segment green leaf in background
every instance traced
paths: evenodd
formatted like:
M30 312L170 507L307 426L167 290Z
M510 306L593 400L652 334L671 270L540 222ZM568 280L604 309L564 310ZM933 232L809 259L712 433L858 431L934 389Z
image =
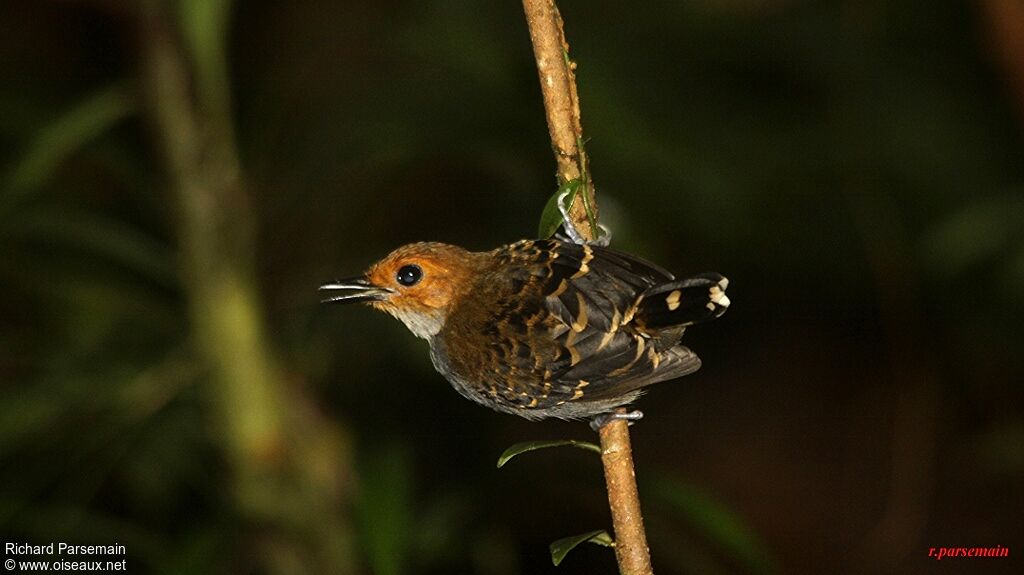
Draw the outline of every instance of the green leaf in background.
M107 131L120 121L137 110L137 101L132 91L120 84L104 88L89 96L42 127L27 147L26 151L6 176L6 198L0 201L0 208L13 202L17 197L39 188L49 180L63 161L84 146Z
M678 513L703 537L726 552L730 556L735 558L746 567L746 572L762 574L777 572L774 562L769 555L767 546L745 522L725 505L700 488L670 478L662 477L655 480L650 489L656 505Z
M166 286L176 286L178 281L175 256L172 249L145 232L124 223L104 213L65 208L57 209L47 206L21 211L18 218L4 224L0 234L15 239L24 245L30 244L65 250L121 266L138 274Z
M932 226L931 230L923 235L922 245L924 262L936 273L944 277L952 277L968 273L973 267L986 262L996 262L1009 259L1014 247L1020 245L1024 235L1024 200L1018 187L1003 194L973 202L953 212Z
M367 455L359 467L360 483L355 506L359 523L359 535L370 571L375 575L398 575L404 571L409 554L413 520L413 481L412 458L407 445L400 443L391 443L366 449Z
M551 440L547 441L537 441L517 443L511 446L502 453L497 462L497 468L503 467L509 460L523 453L535 450L554 447L566 446L570 446L592 451L599 454L601 453L600 447L592 443L575 440Z
M550 198L543 209L538 229L538 237L543 239L552 237L563 222L563 218L558 205L559 197L567 193L564 200L566 206L571 206L576 194L580 187L582 180L578 178L563 183Z
M567 554L574 548L583 543L588 542L607 547L614 547L614 541L607 531L603 530L596 530L589 532L564 538L555 541L550 544L550 551L553 564L557 566L562 562Z
M186 38L186 44L196 59L204 59L196 64L205 73L209 73L211 68L217 66L212 60L220 57L223 40L230 26L234 0L183 0L177 4L181 27Z
M226 40L229 33L234 5L234 0L183 0L177 4L179 20L185 46L191 53L194 63L199 97L208 108L210 122L215 125L211 127L226 136L234 130L230 125L221 125L230 115L230 99L231 87L228 80L230 76L227 67Z

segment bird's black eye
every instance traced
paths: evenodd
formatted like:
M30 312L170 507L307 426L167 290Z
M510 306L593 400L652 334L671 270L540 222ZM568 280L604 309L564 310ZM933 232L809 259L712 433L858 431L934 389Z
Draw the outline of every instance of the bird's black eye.
M418 265L410 264L401 267L397 273L396 278L401 285L408 287L417 284L421 279L423 275L422 269Z

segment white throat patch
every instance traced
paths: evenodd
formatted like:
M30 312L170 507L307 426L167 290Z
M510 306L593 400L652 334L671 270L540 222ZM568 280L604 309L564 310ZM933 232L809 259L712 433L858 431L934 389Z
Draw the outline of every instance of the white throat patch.
M425 339L429 339L440 331L444 324L443 315L441 310L435 310L426 313L388 308L389 313L404 323L409 330L417 337Z

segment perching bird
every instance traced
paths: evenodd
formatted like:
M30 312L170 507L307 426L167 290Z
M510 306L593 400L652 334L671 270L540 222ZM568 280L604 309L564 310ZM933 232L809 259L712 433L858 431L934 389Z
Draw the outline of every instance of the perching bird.
M400 319L415 335L429 341L434 367L465 397L500 412L535 420L551 417L565 419L600 418L637 399L645 386L689 374L701 367L699 358L679 341L687 326L721 316L730 304L725 292L729 280L714 272L681 279L644 260L603 247L552 240L523 240L488 252L474 252L441 243L414 243L399 248L371 267L364 276L323 285L324 302L365 302Z

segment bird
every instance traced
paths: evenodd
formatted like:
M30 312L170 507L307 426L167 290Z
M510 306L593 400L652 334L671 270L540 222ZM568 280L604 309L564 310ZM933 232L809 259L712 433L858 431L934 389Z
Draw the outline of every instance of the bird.
M680 279L660 267L638 257L599 245L553 239L522 240L481 253L434 241L403 245L370 267L363 275L321 285L322 303L365 303L400 320L415 336L428 340L433 366L462 396L496 411L533 420L552 418L570 420L589 419L595 429L615 418L635 419L643 414L617 409L634 403L649 385L694 373L702 363L696 354L680 342L686 327L722 316L731 303L726 294L728 280L719 273L704 273Z

